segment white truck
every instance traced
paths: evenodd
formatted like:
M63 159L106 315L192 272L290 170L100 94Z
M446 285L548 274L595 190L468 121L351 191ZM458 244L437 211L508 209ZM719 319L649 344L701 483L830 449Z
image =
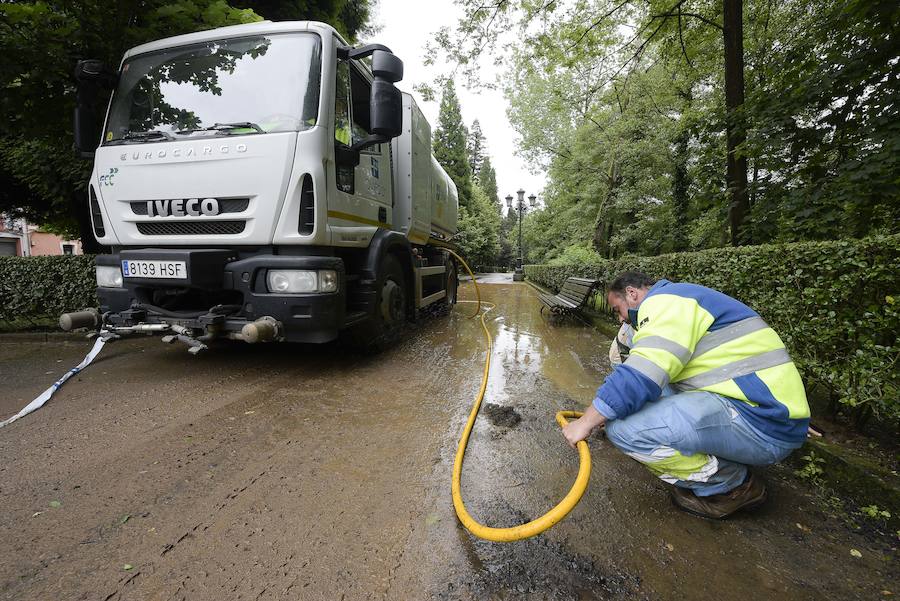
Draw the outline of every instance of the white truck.
M116 73L96 61L80 61L76 69L79 102L75 112L76 149L94 159L88 198L95 238L113 252L96 257L99 308L61 316L62 328L95 327L114 337L139 332L164 334L167 341L182 340L196 353L214 338L261 341L328 342L347 330L366 343L390 340L427 305L455 303L458 269L446 251L457 228L458 197L455 185L431 154L431 128L411 96L393 85L402 78L403 63L381 44L351 48L331 26L316 22L263 22L182 35L142 45L127 51ZM95 125L99 93L104 87L113 90L101 133Z

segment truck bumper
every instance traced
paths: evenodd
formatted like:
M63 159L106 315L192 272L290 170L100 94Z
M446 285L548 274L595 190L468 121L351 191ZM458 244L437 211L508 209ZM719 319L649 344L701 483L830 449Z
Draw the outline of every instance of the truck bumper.
M187 277L176 280L156 278L124 277L122 288L99 287L97 291L101 312L106 314L106 322L116 326L131 326L139 324L170 323L200 330L200 335L235 337L245 325L268 315L282 324L281 339L293 342L326 342L336 338L345 321L345 298L347 285L344 264L340 258L325 256L289 256L223 249L127 249L115 254L98 256L95 264L121 267L123 260L166 261L185 262ZM270 269L305 270L335 270L338 274L338 288L336 292L322 293L285 294L268 292L267 275ZM217 304L229 307L226 311L211 311Z

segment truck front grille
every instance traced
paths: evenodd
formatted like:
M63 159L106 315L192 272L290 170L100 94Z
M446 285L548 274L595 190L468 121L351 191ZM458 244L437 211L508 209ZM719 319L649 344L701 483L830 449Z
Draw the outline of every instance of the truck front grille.
M233 235L242 233L246 222L242 220L220 221L201 222L197 221L183 222L141 222L136 224L140 234L147 236L177 236L200 235Z

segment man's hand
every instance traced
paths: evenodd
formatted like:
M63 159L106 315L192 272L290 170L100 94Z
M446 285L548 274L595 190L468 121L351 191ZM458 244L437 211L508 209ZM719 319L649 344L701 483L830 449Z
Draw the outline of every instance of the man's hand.
M571 448L576 449L576 443L586 438L593 431L606 423L606 418L591 405L585 410L583 416L571 422L563 428L563 434Z

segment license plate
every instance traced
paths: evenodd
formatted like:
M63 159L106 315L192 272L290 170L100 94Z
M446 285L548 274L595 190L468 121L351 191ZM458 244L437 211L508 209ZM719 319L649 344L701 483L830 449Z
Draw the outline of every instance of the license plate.
M124 277L143 278L176 279L187 279L186 261L136 260L122 260L122 272Z

